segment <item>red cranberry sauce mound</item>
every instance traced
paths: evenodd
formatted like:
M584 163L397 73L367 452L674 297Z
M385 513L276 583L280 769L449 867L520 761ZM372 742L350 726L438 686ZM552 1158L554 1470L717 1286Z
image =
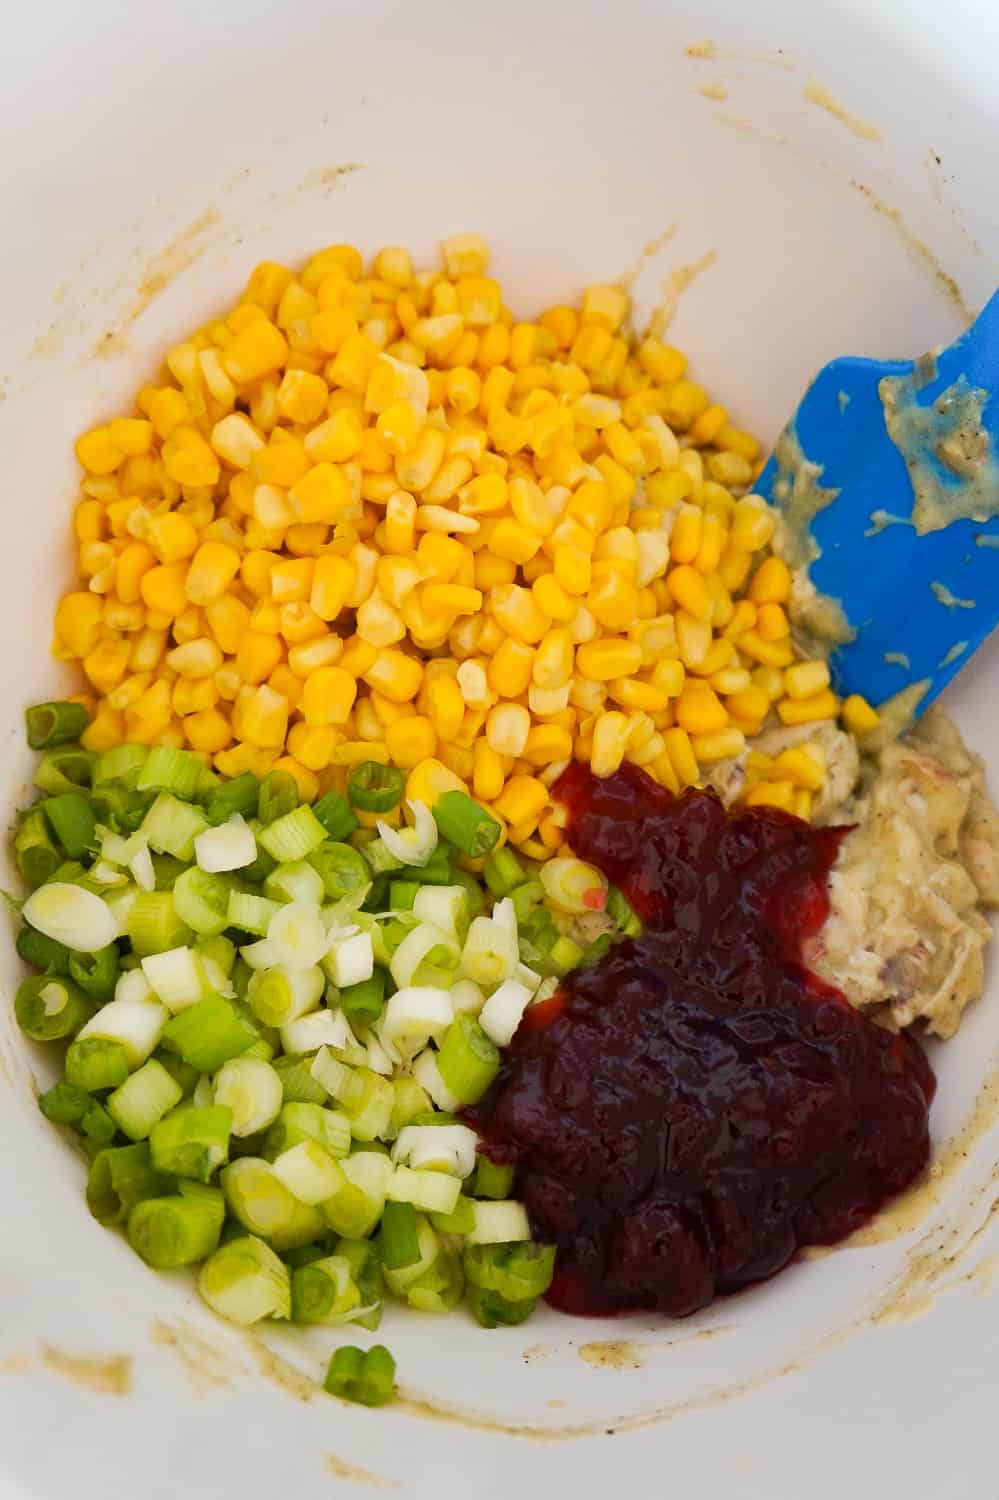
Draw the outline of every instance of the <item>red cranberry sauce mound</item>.
M489 1092L470 1114L492 1158L517 1164L517 1186L537 1237L558 1244L557 1270L548 1301L569 1312L592 1314L644 1308L679 1317L782 1269L802 1245L831 1243L847 1235L921 1172L929 1157L928 1112L934 1089L933 1073L915 1040L879 1029L801 965L801 943L820 928L828 912L827 877L846 829L817 829L774 809L728 813L713 792L690 790L675 798L633 766L602 780L573 764L554 789L568 808L570 846L621 888L646 925L640 938L619 943L596 966L573 973L556 996L528 1013Z

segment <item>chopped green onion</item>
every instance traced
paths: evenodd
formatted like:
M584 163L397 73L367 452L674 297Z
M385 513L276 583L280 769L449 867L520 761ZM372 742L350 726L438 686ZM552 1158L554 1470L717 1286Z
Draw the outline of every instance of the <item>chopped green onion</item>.
M318 966L302 970L289 970L274 966L253 973L249 981L247 1000L255 1015L266 1025L279 1027L316 1009L320 1003L325 985L325 977Z
M266 876L263 887L265 897L281 902L295 902L321 905L326 894L322 878L312 864L304 859L279 865Z
M182 1088L183 1099L193 1094L195 1088L202 1076L199 1072L177 1055L164 1050L159 1049L153 1054L156 1058Z
M184 801L192 801L199 788L203 767L201 762L192 752L169 747L158 746L150 749L137 779L136 786L139 791L155 791L172 793Z
M374 945L371 933L360 931L335 940L324 960L324 968L332 982L337 988L345 990L363 983L371 981L374 973Z
M506 979L496 988L486 1001L479 1015L479 1023L489 1038L499 1046L508 1046L516 1032L525 1011L533 996L534 989L515 979Z
M386 1196L389 1201L410 1204L417 1209L447 1214L453 1211L460 1193L461 1183L457 1177L438 1170L419 1170L399 1164L395 1169L387 1185Z
M342 1399L372 1407L383 1405L391 1400L395 1389L395 1360L384 1345L375 1345L366 1353L353 1346L342 1346L332 1356L324 1383L327 1392Z
M409 876L420 885L450 886L455 882L455 871L450 850L444 845L439 844L423 864L409 867Z
M491 853L483 869L483 878L491 894L498 899L509 895L529 878L517 857L509 847L505 846Z
M195 857L198 868L211 875L248 868L252 866L257 856L257 845L254 832L239 814L234 814L227 822L219 826L210 827L195 837L194 844Z
M407 986L393 993L386 1005L381 1035L391 1041L405 1039L418 1041L443 1034L453 1021L453 1008L448 990L434 986Z
M353 1278L361 1294L362 1306L350 1314L350 1321L372 1331L380 1325L382 1310L382 1280L380 1266L375 1248L370 1240L340 1237L336 1246L336 1254L347 1261Z
M394 1093L391 1083L368 1068L363 1066L355 1069L351 1078L352 1087L349 1097L340 1101L350 1121L351 1134L358 1141L374 1141L385 1134L389 1127L394 1103Z
M239 871L239 877L242 882L259 886L276 867L278 863L259 842L258 836L261 830L261 826L258 820L252 819L247 822L257 842L257 854L252 864L242 867Z
M117 1134L117 1126L111 1114L97 1100L91 1100L80 1121L80 1127L85 1138L83 1146L107 1147Z
M257 816L262 824L268 825L294 811L299 805L300 799L298 785L294 777L284 771L276 770L270 772L261 783L259 791Z
M511 927L491 917L480 915L472 921L462 950L461 961L461 975L484 987L493 988L514 974L520 962L520 957L516 927Z
M260 831L257 837L259 844L280 864L304 858L320 847L326 839L326 831L307 804L281 816Z
M289 902L279 906L268 925L266 936L278 963L288 969L301 970L312 968L323 958L329 945L329 937L319 906L303 902Z
M391 910L398 911L412 910L418 893L422 888L418 882L409 879L403 880L391 880L388 886L388 905Z
M282 1257L285 1264L292 1271L323 1259L329 1251L318 1243L314 1242L309 1244L293 1248L285 1252Z
M453 1113L461 1107L460 1103L445 1085L438 1068L435 1053L431 1047L426 1047L413 1059L412 1066L413 1075L426 1091L439 1109Z
M544 891L540 883L535 881L527 881L514 889L510 894L518 924L525 922L543 899Z
M48 823L40 809L35 808L23 818L13 840L13 849L16 865L27 884L34 889L40 887L56 873L63 861L50 836Z
M634 937L642 933L642 922L621 890L613 885L608 890L605 911L625 936Z
M559 936L550 949L550 959L558 974L565 974L577 967L584 957L584 950L571 939L565 936Z
M308 863L314 868L321 878L326 896L333 903L365 890L371 879L369 867L362 855L346 843L325 840L309 855Z
M117 782L106 782L95 785L92 795L92 806L99 821L108 825L121 835L137 832L154 800L154 794L138 792Z
M54 974L64 974L68 972L70 952L63 944L43 934L26 923L19 928L15 946L19 957L38 968Z
M117 945L112 943L92 953L71 953L69 957L69 975L85 994L102 1003L112 999L120 972L120 961Z
M408 1306L420 1311L440 1314L447 1313L455 1307L461 1299L464 1288L464 1279L460 1257L451 1246L443 1245L433 1263L403 1289L402 1294Z
M178 1104L182 1096L182 1088L158 1061L150 1057L147 1061L126 1079L108 1098L107 1105L110 1114L124 1134L135 1142L146 1138L153 1126Z
M238 1137L245 1137L267 1128L278 1116L283 1100L281 1079L268 1062L261 1059L242 1056L227 1061L217 1073L214 1083L214 1099L217 1104L228 1107L232 1115L231 1132Z
M364 858L372 873L379 879L394 871L404 868L403 862L392 853L382 839L377 836L373 839L360 840L360 834L369 830L360 830L354 837L353 843L362 850Z
M382 1217L386 1204L385 1189L393 1171L391 1163L387 1156L366 1150L342 1159L340 1165L347 1180L345 1186L322 1205L322 1213L330 1227L338 1234L359 1238L367 1236Z
M25 980L19 985L15 999L15 1019L23 1033L38 1042L74 1037L93 1013L93 1005L77 986L68 979L53 975L36 975Z
M80 787L90 787L95 765L95 755L74 745L47 751L42 757L35 771L33 779L35 786L41 791L53 797L64 793L76 791Z
M230 889L227 912L227 921L228 925L262 937L266 935L271 921L281 908L280 904L262 897L235 889Z
M194 1263L212 1255L218 1244L224 1218L224 1205L219 1194L208 1197L177 1195L142 1199L132 1208L128 1216L126 1232L129 1244L147 1264L157 1269L166 1269Z
M424 802L410 801L405 804L414 818L414 825L396 829L380 819L376 824L382 844L389 854L406 866L415 867L425 865L438 845L438 829L433 816ZM368 855L370 863L370 849Z
M459 941L463 940L469 925L468 901L464 887L460 885L423 884L418 884L412 910L421 921L428 922L451 935Z
M185 870L178 878L172 890L173 904L177 919L197 934L210 937L220 935L228 924L228 903L233 884L223 875L206 873L197 866Z
M95 787L102 783L120 782L128 788L133 789L149 752L145 747L132 744L126 744L103 751L97 758L94 768L92 782Z
M491 1244L530 1240L531 1236L527 1214L522 1204L513 1200L497 1201L475 1200L475 1227L467 1234L466 1245Z
M519 1302L541 1296L551 1284L555 1262L555 1245L542 1245L531 1240L517 1243L468 1244L464 1252L464 1270L468 1282L481 1288L497 1292L510 1301Z
M25 709L26 734L29 747L34 750L43 750L77 740L90 723L90 717L85 707L78 703L63 701L44 702Z
M207 1184L217 1167L225 1165L228 1161L232 1114L230 1109L221 1104L203 1106L182 1106L175 1109L152 1127L149 1139L153 1165L159 1172L191 1179Z
M522 1323L533 1313L537 1302L537 1298L529 1298L518 1301L511 1301L498 1292L475 1285L466 1285L466 1298L469 1308L478 1324L484 1328L516 1326Z
M366 812L385 813L397 807L402 798L405 782L404 773L395 767L374 761L367 761L356 766L349 775L347 791L350 802L356 807Z
M189 943L193 935L191 930L178 914L173 894L168 891L138 891L131 901L126 914L126 933L136 954L145 957L164 952Z
M501 1200L509 1198L514 1182L514 1170L512 1166L494 1163L485 1153L480 1153L477 1160L476 1168L469 1187L470 1196L478 1199Z
M348 800L336 791L331 791L314 803L312 808L314 815L324 828L326 839L338 842L345 840L358 828L358 821L351 808Z
M342 1112L329 1109L317 1103L285 1103L277 1119L267 1132L264 1143L264 1155L272 1161L285 1152L304 1142L315 1142L335 1158L345 1157L349 1153L351 1141L349 1119Z
M473 1016L478 1016L484 1005L486 997L482 989L473 980L463 979L457 981L451 986L449 991L455 1016L464 1011Z
M456 973L461 959L461 950L455 936L430 922L424 921L409 932L393 952L389 967L394 983L402 989L412 985L433 985L447 989Z
M361 1293L351 1275L350 1266L345 1258L336 1255L325 1257L293 1272L291 1283L291 1318L298 1323L336 1323L349 1321L349 1314L361 1305Z
M252 772L245 772L231 781L211 790L204 804L204 814L210 826L219 826L225 823L235 814L248 818L256 813L258 805L260 782Z
M148 1198L161 1195L169 1188L166 1180L153 1164L148 1143L140 1142L128 1146L102 1150L93 1158L88 1176L86 1194L88 1207L93 1217L105 1225L123 1223L136 1203Z
M257 1237L250 1235L230 1241L215 1252L201 1269L198 1285L203 1300L219 1315L241 1326L248 1326L267 1317L288 1318L291 1312L289 1272L272 1249Z
M404 1075L393 1079L394 1101L391 1124L393 1132L397 1135L403 1128L425 1112L431 1110L431 1102L426 1092L415 1078Z
M164 1028L164 1039L177 1048L184 1061L203 1072L214 1072L230 1059L241 1055L256 1039L258 1034L233 1002L221 996L211 996L177 1013Z
M231 977L237 957L236 945L222 934L212 934L199 937L195 944L195 952L201 959L212 961L225 976Z
M300 1142L279 1154L272 1163L274 1174L288 1189L299 1202L313 1207L334 1196L347 1183L343 1171L331 1155L315 1139Z
M311 1076L311 1060L293 1055L275 1058L274 1066L281 1079L285 1103L303 1103L324 1104L328 1094L319 1082Z
M465 1235L475 1224L474 1206L472 1200L464 1195L460 1194L452 1211L446 1214L431 1212L429 1217L432 1227L442 1234Z
M417 1254L414 1260L401 1267L389 1267L382 1247L382 1260L386 1284L396 1295L403 1295L407 1287L419 1279L435 1262L440 1252L440 1240L424 1214L417 1213L415 1217L417 1245ZM401 1205L408 1208L412 1205Z
M96 1037L73 1040L67 1052L65 1066L66 1081L91 1093L114 1088L125 1082L129 1075L128 1053L122 1042Z
M291 1225L295 1217L295 1199L289 1190L274 1174L271 1164L262 1158L246 1156L238 1159L222 1170L220 1176L221 1184L231 1211L251 1233L261 1235L268 1239Z
M155 994L172 1013L176 1013L196 1003L203 998L204 986L202 974L192 949L182 946L145 957L141 960L142 972Z
M150 848L160 853L168 854L188 864L194 857L194 839L209 826L198 809L179 800L170 793L164 792L158 795L143 820L141 830Z
M366 1025L376 1021L382 1013L384 1006L386 975L382 968L373 969L369 978L344 988L341 993L341 1008L351 1025L361 1024Z
M412 1203L407 1201L388 1201L385 1205L380 1227L379 1244L382 1263L387 1269L396 1270L414 1265L420 1260L420 1250L417 1231L418 1223L416 1211Z
M127 994L104 1005L91 1016L79 1032L79 1041L93 1037L120 1043L125 1049L129 1067L137 1068L149 1058L161 1039L169 1016L167 1009L156 1000Z
M433 808L433 815L442 836L465 855L475 857L489 854L494 848L501 834L501 824L488 811L462 791L450 790L438 797Z
M464 1105L474 1104L481 1098L495 1078L500 1069L500 1055L497 1047L477 1020L467 1012L458 1013L445 1034L437 1055L437 1064L441 1077L449 1091Z
M72 1125L79 1124L92 1101L91 1096L87 1091L63 1079L39 1096L39 1107L44 1116L53 1123Z

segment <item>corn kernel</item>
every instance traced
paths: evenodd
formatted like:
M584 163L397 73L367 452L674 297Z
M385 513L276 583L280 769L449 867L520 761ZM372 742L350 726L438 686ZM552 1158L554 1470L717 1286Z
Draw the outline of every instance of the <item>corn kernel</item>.
M355 678L341 666L328 666L314 669L305 680L300 709L306 725L316 727L331 725L340 726L347 722L357 694L357 684Z
M790 596L791 582L790 571L786 563L778 556L770 556L755 571L749 590L749 598L758 605L769 604L784 604Z
M788 697L778 701L776 707L782 723L788 726L814 722L828 718L835 718L839 708L839 700L831 690L827 689L808 697L796 699Z
M761 782L750 788L746 794L745 801L747 806L774 807L789 813L793 811L795 791L791 781L767 781Z
M676 701L675 711L678 725L695 736L712 734L725 728L728 723L728 714L710 685L700 680L688 679Z
M820 659L795 663L784 671L784 690L790 698L797 700L809 698L829 687L831 680L828 665Z
M239 569L241 561L240 555L234 548L215 541L203 542L194 555L183 586L186 597L192 604L207 605L221 598L228 590Z
M510 825L520 825L531 822L532 829L548 802L548 788L534 776L516 775L509 779L494 804L496 810Z
M842 708L842 720L847 729L856 736L863 736L878 728L881 722L881 717L862 695L851 694L844 701Z
M821 790L825 783L825 767L820 753L816 755L817 746L811 748L806 744L789 748L778 755L774 763L774 778L790 780L795 787L813 792Z
M326 621L334 621L345 607L356 583L357 571L354 564L350 559L330 554L319 558L316 563L312 590L309 601L312 608L319 618Z

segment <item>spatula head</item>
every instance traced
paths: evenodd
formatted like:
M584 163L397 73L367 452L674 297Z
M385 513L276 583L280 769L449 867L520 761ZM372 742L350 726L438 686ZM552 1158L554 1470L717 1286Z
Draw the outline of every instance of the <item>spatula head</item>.
M926 707L999 621L999 400L989 400L999 381L999 293L969 331L942 353L913 363L844 358L828 363L813 381L755 488L784 510L789 522L808 499L808 479L824 493L810 496L820 506L809 529L817 554L809 564L810 578L820 592L838 600L855 636L834 649L829 661L840 692L859 692L876 704L919 681L928 684L919 709Z

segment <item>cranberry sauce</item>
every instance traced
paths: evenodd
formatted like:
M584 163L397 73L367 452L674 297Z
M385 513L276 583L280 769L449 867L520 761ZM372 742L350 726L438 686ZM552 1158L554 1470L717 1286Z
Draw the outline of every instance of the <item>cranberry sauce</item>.
M852 1009L840 993L807 972L800 962L801 941L821 927L827 913L826 880L845 830L817 829L773 809L727 813L713 792L689 790L677 799L631 766L602 781L573 764L555 787L568 809L570 846L620 886L647 926L641 937L618 944L596 966L573 973L554 999L528 1014L490 1091L471 1114L492 1157L517 1163L517 1187L538 1237L558 1243L557 1271L548 1300L567 1311L594 1314L633 1308L680 1316L783 1268L801 1245L835 1242L863 1222L921 1171L929 1158L928 1112L935 1081L920 1047L906 1035L893 1036Z

